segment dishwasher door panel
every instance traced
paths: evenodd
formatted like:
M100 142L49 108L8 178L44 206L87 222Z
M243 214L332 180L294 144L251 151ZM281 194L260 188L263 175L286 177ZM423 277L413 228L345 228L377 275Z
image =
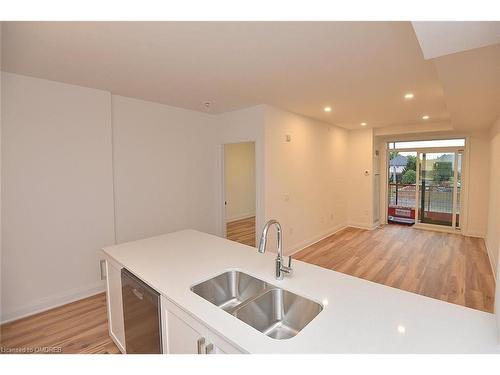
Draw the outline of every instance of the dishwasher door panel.
M122 269L122 295L125 333L126 349L126 353L149 354L162 353L161 333L160 294L125 269Z

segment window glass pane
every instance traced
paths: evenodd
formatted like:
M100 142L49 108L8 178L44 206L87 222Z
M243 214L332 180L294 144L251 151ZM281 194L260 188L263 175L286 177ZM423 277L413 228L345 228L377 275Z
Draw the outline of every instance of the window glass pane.
M465 139L449 139L445 140L438 140L416 141L404 141L392 142L388 143L388 149L405 149L418 148L441 147L461 147L465 146Z
M452 226L453 222L453 199L455 183L454 175L455 165L455 152L437 153L419 153L420 164L419 195L419 222L439 225Z

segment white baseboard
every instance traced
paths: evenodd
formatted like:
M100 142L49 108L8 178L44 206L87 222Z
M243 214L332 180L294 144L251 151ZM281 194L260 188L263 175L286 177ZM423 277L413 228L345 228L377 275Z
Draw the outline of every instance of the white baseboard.
M466 236L472 237L485 239L486 237L487 236L483 233L475 232L464 232L463 234Z
M126 350L125 349L122 345L121 343L111 331L109 331L109 334L112 340L118 348L122 354L126 354Z
M490 266L492 270L492 273L494 277L495 283L496 284L497 275L496 274L496 265L494 265L494 261L493 263L494 257L491 255L493 254L490 248L492 248L491 247L487 240L485 240L485 245L487 252L488 257ZM500 257L500 254L499 255Z
M100 293L105 291L105 281L100 281L97 283L80 288L73 289L65 292L39 299L31 302L25 305L3 313L1 317L0 324L4 324L10 322L23 318L58 307L81 299ZM5 305L3 307L5 310Z
M347 225L347 227L351 227L360 229L369 230L373 230L377 228L380 224L377 222L371 225L364 223L349 222Z
M234 221L241 220L249 218L254 217L256 216L255 212L253 213L249 213L243 214L228 218L227 216L225 219L226 223Z
M293 255L307 247L312 245L334 234L347 227L348 226L344 224L340 224L318 235L301 242L299 244L295 245L286 251L287 256Z
M463 231L458 229L454 229L450 227L433 224L421 223L416 222L412 227L416 229L422 230L426 230L444 233L454 234L461 235L468 235L463 232Z

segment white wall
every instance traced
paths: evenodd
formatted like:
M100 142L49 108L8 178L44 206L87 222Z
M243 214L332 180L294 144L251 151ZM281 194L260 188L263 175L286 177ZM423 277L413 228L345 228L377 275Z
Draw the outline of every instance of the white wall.
M488 222L488 208L490 205L489 199L490 171L490 140L487 132L476 132L478 133L469 134L467 146L469 155L468 164L464 164L465 172L467 180L467 187L468 191L466 199L464 203L466 211L462 212L466 215L465 235L471 236L485 238L487 232Z
M256 192L255 179L255 142L246 142L244 143L233 143L224 145L224 175L225 183L224 187L226 207L226 213L225 217L226 221L230 221L255 216L255 206L256 202L255 197Z
M12 74L2 73L2 245L2 319L7 320L103 290L99 266L100 248L114 242L111 149L110 94L106 92Z
M284 250L288 254L302 248L344 226L347 221L346 211L347 189L348 132L340 128L271 107L266 106L265 149L265 219L275 218L282 224L284 232ZM291 135L291 142L286 141L286 134ZM275 251L270 243L270 250Z
M384 223L385 217L384 211L385 209L384 202L385 204L385 189L383 189L382 184L386 181L385 162L385 156L384 156L386 148L385 144L380 137L374 137L373 146L374 144L373 157L373 224L378 225Z
M101 257L100 248L118 242L141 238L185 228L192 228L219 235L218 208L220 203L218 125L216 116L112 95L106 92L2 72L2 199L4 203L2 210L3 249L2 258L2 320L10 320L102 291L104 286L100 278L99 261Z
M490 165L489 205L488 224L486 240L486 244L491 261L493 266L493 270L498 280L498 276L500 271L500 261L499 257L500 247L500 116L491 130ZM497 281L496 297L495 299L497 316L500 318L500 285ZM500 329L500 321L499 326Z
M496 284L495 295L495 306L494 311L496 316L499 340L500 340L500 283L499 279L500 271L500 116L493 125L490 131L490 172L489 196L488 194L489 201L488 222L487 233L485 241L495 277Z
M0 22L0 172L2 163L1 157L2 151L1 152L2 136L2 94L1 96L2 90L2 76L1 72L2 50L2 22ZM3 308L2 310L2 299L3 301L1 290L2 292L2 265L1 267L2 261L2 232L1 213L0 215L0 322L4 321L3 320L2 315ZM0 174L0 213L2 212L1 187L2 183L1 172ZM0 342L1 340L1 333L0 331Z
M350 131L348 141L348 159L346 163L349 184L348 205L348 225L368 229L372 228L374 223L378 218L374 220L373 215L374 208L373 199L374 195L373 184L375 171L373 166L374 158L374 142L372 129L361 129ZM365 176L365 170L369 172Z
M169 106L113 95L113 147L116 224L116 238L118 243L152 236L181 229L190 228L217 234L217 206L218 196L217 155L215 117L207 114L175 108Z

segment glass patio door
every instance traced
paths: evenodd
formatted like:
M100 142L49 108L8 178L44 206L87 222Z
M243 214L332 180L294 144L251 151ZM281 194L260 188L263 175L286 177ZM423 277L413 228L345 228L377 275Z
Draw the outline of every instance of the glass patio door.
M417 205L417 222L420 223L445 226L453 228L459 228L460 220L460 197L462 174L462 152L418 152L419 167L417 184L418 188Z

